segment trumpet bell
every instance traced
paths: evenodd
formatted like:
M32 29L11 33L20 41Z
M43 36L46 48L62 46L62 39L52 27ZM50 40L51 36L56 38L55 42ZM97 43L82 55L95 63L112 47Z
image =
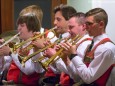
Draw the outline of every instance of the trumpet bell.
M0 34L0 38L3 38L5 41L9 39L13 36L17 34L19 32L16 30L12 30L14 31L10 31L4 32Z
M1 46L0 44L0 48L4 46L5 45L9 44L9 47L10 45L12 49L12 45L20 42L20 40L18 36L19 34L17 30L12 30L14 31L8 31L1 34L0 33L0 38L4 39L4 42Z

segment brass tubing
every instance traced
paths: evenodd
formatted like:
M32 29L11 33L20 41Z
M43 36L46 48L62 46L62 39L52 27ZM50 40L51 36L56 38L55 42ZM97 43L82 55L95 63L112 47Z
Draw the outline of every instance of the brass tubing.
M43 63L42 62L42 67L43 65L46 70L47 70L48 67L51 62L52 64L52 62L63 50L63 48L61 48L58 52L46 61Z
M41 63L44 69L47 70L47 69L49 65L49 64L53 63L55 58L58 56L64 57L62 56L65 55L61 52L65 49L62 48L58 51L56 51L58 52L46 61L43 63ZM82 37L82 36L77 35L77 36L73 38L70 42L71 44L72 42L72 46L73 45L79 41ZM54 61L56 61L60 58L58 57L59 58Z
M27 43L31 41L41 37L48 32L46 31L47 32L45 32L41 34L39 34L33 37L28 39L28 40L22 42L16 45L15 45L13 50L15 51L22 46ZM53 28L47 31L49 31L50 31L54 32L54 28L55 29L57 28L55 27Z
M39 53L42 52L48 48L52 47L53 46L57 43L61 41L62 40L64 39L59 39L57 40L53 43L41 49L40 49L32 54L28 56L24 57L23 58L21 62L21 63L24 67L26 61L28 60ZM38 59L40 59L39 57Z

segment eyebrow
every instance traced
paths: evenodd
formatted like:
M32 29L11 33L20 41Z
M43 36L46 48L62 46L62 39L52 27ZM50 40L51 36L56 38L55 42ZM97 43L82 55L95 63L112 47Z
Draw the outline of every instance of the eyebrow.
M94 24L94 22L86 21L86 25L90 25Z

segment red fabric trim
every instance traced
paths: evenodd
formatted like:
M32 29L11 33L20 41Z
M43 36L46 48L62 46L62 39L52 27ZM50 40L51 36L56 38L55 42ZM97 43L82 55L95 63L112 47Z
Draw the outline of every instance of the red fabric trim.
M15 84L23 84L27 86L29 85L30 86L38 86L39 74L38 73L34 73L30 75L25 75L23 72L22 75L22 81L21 79L22 83L19 83L19 81L20 69L16 66L14 62L12 62L8 72L7 75L7 80L10 81L8 80L13 80Z
M52 68L48 68L48 69L45 74L45 77L57 76L56 75L51 69Z
M79 43L76 45L78 46L85 41L90 40L92 40L92 38L87 38L83 40Z
M88 58L92 59L93 61L94 56L95 55L93 55L95 50L98 46L107 42L113 42L108 38L106 38L102 40L96 45L95 45L93 49L89 52L86 51L86 54L85 59ZM88 49L87 48L87 50L88 50ZM84 60L84 62L85 62L85 61Z
M115 64L112 65L114 68Z
M49 30L47 29L45 29L46 35L45 33L45 37L47 37L49 32Z
M63 72L62 71L60 78L60 82L61 86L70 86L71 82L70 84L70 79L69 75Z
M111 65L109 69L98 79L95 81L98 86L106 86L106 83L111 71L113 67L114 65L115 67L115 64L114 64L112 65ZM92 59L91 62L94 58L94 52L95 50L98 46L107 42L113 42L108 38L106 38L102 40L95 46L94 47L90 52L86 52L86 54L85 58L89 58ZM90 62L85 62L85 59L84 61L87 66L89 66Z

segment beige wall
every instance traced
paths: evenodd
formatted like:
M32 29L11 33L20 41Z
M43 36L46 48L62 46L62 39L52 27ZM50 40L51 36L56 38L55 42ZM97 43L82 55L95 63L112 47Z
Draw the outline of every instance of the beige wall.
M92 8L100 7L104 9L105 9L108 14L108 21L109 19L108 24L106 30L107 33L114 43L115 41L115 33L114 35L115 31L115 23L114 25L115 21L115 10L114 12L115 4L115 0L67 0L67 4L73 6L75 9L76 7L77 12L78 11L86 12Z
M90 9L92 8L92 0L67 0L67 4L74 7L77 11L86 12Z

